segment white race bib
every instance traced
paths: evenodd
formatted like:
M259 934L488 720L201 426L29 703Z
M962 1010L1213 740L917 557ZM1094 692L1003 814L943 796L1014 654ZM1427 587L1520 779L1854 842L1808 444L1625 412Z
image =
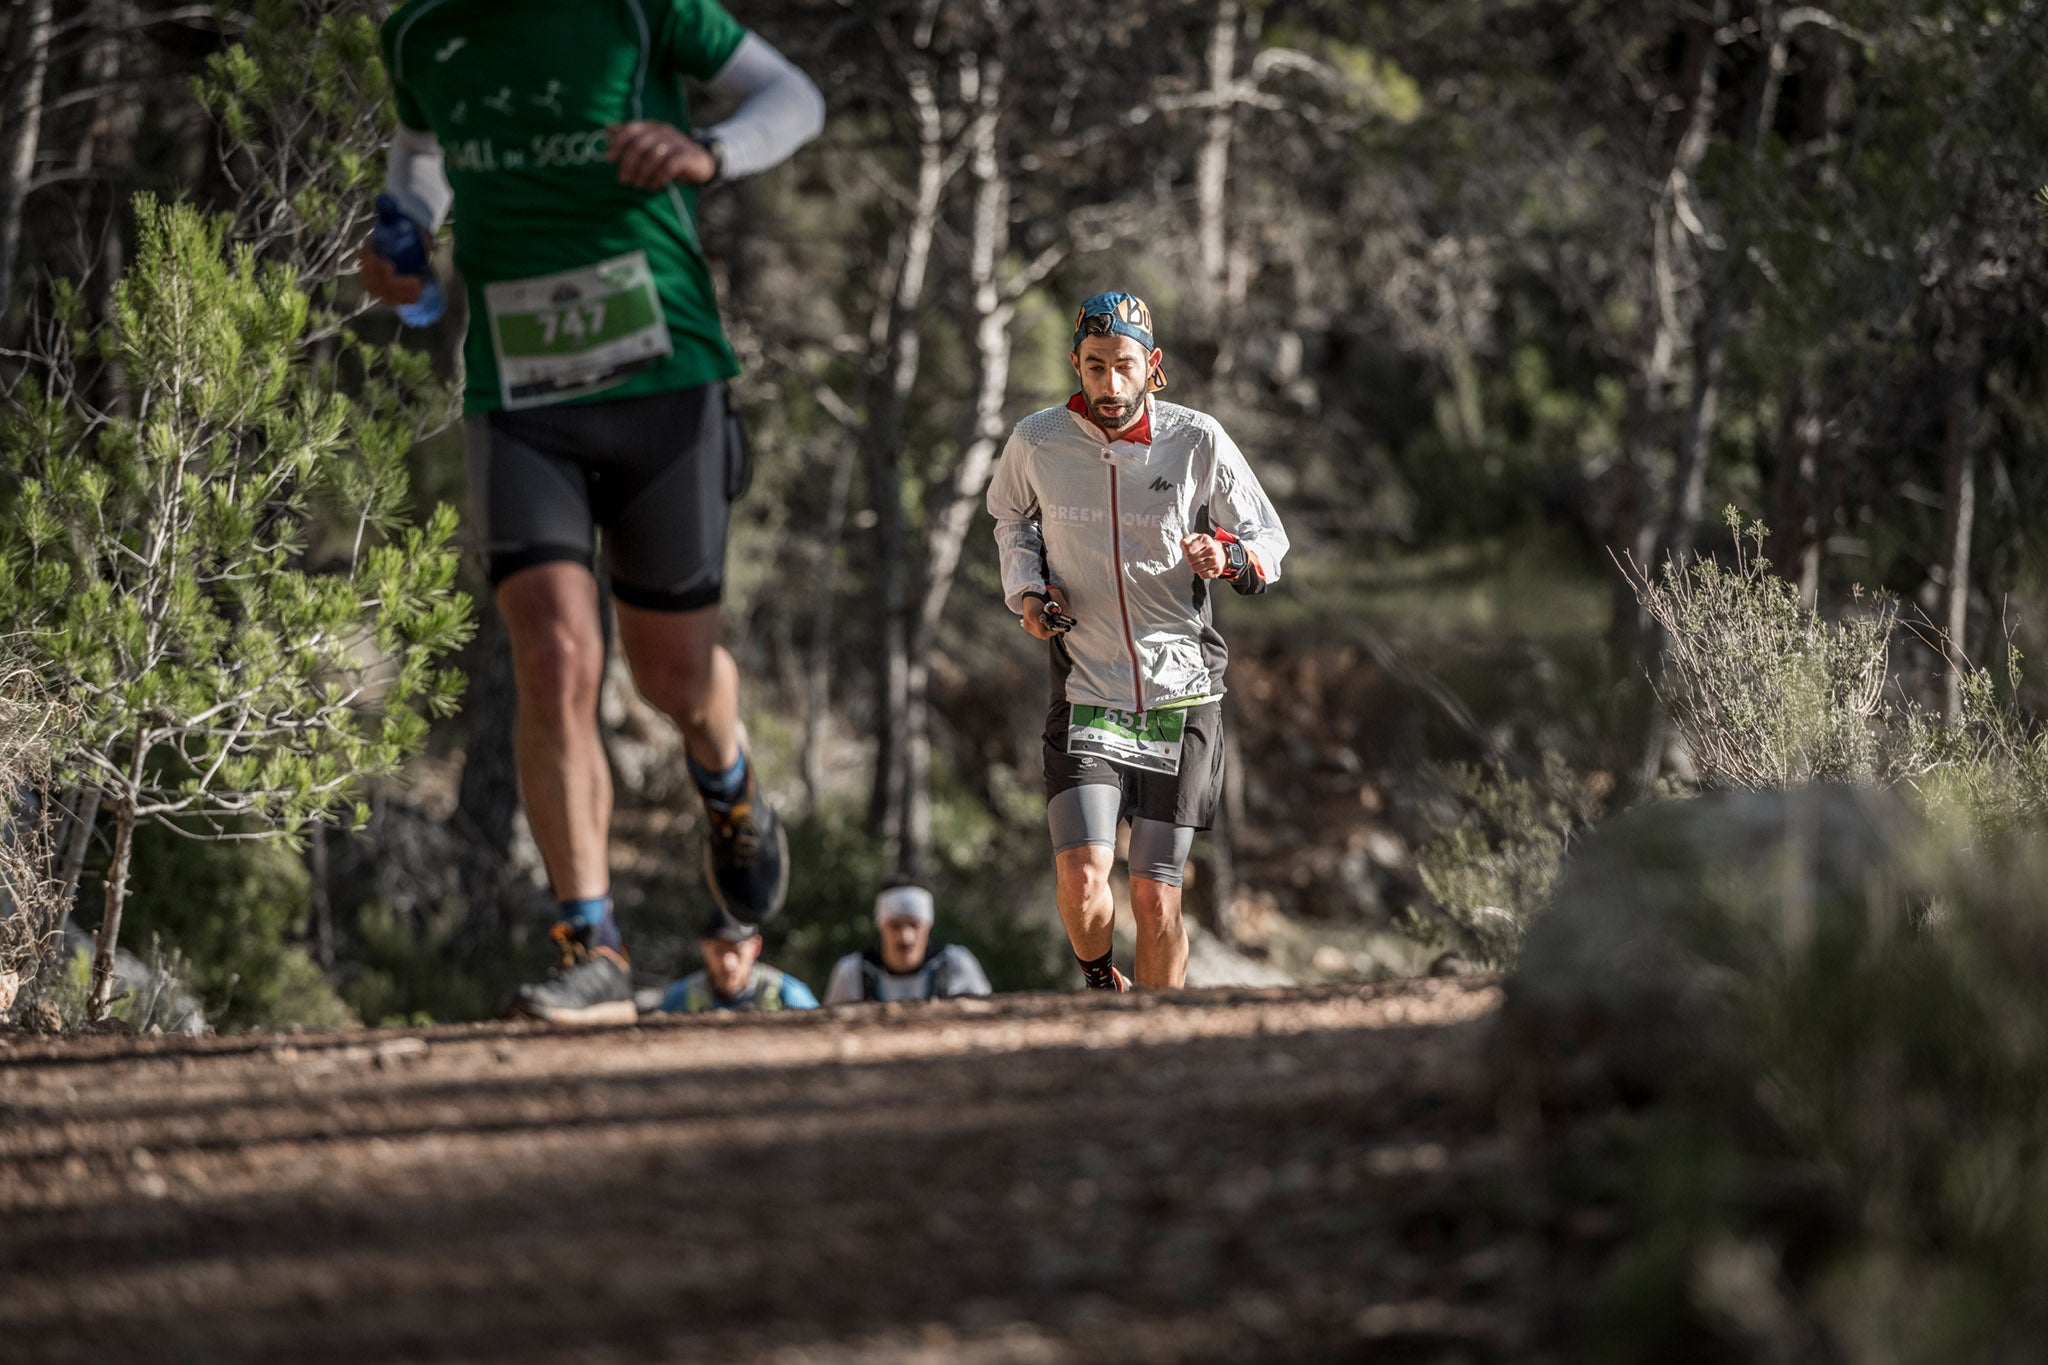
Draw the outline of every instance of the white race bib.
M1071 706L1067 753L1099 756L1123 767L1171 775L1178 773L1186 715L1185 709L1156 709L1142 714L1103 707L1076 704Z
M544 276L485 285L484 294L505 409L512 410L541 406L606 389L673 353L670 335L645 253L637 250L591 266Z

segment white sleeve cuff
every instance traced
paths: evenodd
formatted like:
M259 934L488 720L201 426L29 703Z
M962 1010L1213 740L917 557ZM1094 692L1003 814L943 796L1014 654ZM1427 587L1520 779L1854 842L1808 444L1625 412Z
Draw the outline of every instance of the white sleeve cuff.
M717 140L721 146L721 175L728 180L756 174L780 163L823 130L825 101L813 82L769 43L749 31L727 63L709 83L714 92L738 105L734 113L721 123L698 131L698 137Z
M389 152L385 188L404 213L430 235L445 221L453 202L453 191L446 178L442 150L433 132L410 129L401 125L396 130Z

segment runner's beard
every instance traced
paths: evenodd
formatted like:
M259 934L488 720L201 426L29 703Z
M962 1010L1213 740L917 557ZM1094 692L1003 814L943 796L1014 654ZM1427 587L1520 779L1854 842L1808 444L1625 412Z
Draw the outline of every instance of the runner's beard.
M1106 432L1115 432L1132 423L1139 407L1138 403L1111 397L1091 401L1090 406L1099 426Z

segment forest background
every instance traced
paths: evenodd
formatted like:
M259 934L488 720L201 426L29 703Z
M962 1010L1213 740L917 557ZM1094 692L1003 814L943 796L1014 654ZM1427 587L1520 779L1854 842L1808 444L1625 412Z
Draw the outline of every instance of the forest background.
M737 518L727 607L763 773L792 822L797 881L770 952L809 980L864 939L873 887L898 866L936 881L945 933L979 949L1001 987L1059 982L1038 777L1043 662L1002 609L980 493L1010 422L1070 391L1064 355L1074 301L1111 286L1145 295L1160 318L1177 400L1214 412L1239 439L1282 511L1296 545L1276 593L1222 607L1232 647L1233 772L1222 827L1198 848L1189 902L1210 940L1299 977L1413 972L1446 945L1483 958L1547 895L1562 845L1606 813L1714 780L1658 701L1666 628L1622 567L1736 552L1719 508L1768 526L1757 548L1806 621L1853 622L1887 596L1913 628L1883 640L1886 692L1958 724L1975 676L2015 715L2038 709L2025 669L1972 676L1964 661L2040 654L2044 400L2039 332L2048 277L2039 218L2048 7L1908 0L1804 6L1749 0L1634 6L1518 0L1397 4L1136 1L1105 12L1020 0L863 4L771 0L737 10L816 79L831 110L825 135L782 169L702 197L759 472ZM7 11L0 85L0 369L11 399L9 517L19 526L26 381L62 369L89 432L130 406L137 369L66 338L122 335L122 278L167 267L159 201L225 214L225 236L298 273L315 321L284 345L306 385L357 404L323 439L366 469L380 534L433 560L434 507L462 502L460 439L446 403L463 313L414 336L360 300L343 249L361 236L391 115L368 36L387 6L332 0L213 6L154 0L24 0ZM270 810L135 823L124 942L155 945L219 1027L484 1016L536 962L549 905L516 810L504 644L473 562L459 584L478 604L456 710L438 673L415 680L428 727L367 740L360 791L298 772ZM622 913L650 978L685 969L698 913L696 816L666 729L615 675L602 710L622 792L615 853ZM40 808L58 883L90 929L120 845L111 811L76 766ZM326 499L279 563L315 574L343 567ZM449 647L461 631L425 608L410 643ZM33 667L14 686L33 713L55 680ZM458 584L417 585L444 606Z

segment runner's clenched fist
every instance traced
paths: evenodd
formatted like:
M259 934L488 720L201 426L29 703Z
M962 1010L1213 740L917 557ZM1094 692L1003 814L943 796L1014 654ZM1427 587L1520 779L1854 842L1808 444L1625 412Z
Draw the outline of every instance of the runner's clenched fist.
M1021 623L1027 632L1042 640L1052 640L1062 633L1045 623L1045 609L1049 606L1059 615L1068 615L1065 589L1055 585L1047 585L1048 599L1043 601L1035 597L1026 597Z
M668 123L651 120L635 120L609 126L606 159L618 165L620 182L645 190L658 190L678 181L696 186L709 182L718 168L708 148Z
M1199 533L1182 538L1181 546L1189 564L1200 578L1211 579L1223 576L1228 572L1227 560L1222 543L1210 535Z
M359 252L359 268L365 292L373 298L388 304L410 304L418 301L424 291L424 282L419 275L403 275L366 239Z

